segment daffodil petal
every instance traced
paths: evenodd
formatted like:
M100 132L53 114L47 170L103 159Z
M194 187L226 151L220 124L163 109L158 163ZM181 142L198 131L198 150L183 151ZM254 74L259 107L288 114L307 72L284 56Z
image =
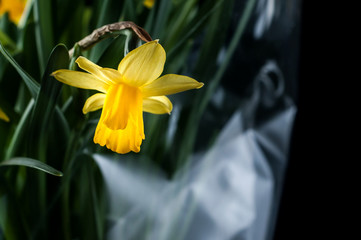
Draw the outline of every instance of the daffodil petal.
M143 111L155 114L163 114L167 113L170 114L172 110L173 106L170 100L165 96L155 96L151 97L148 97L143 99Z
M188 90L201 88L204 84L195 80L195 79L186 76L173 74L167 74L146 85L141 87L142 93L143 93L143 97L156 96L169 95Z
M123 78L122 79L122 75L117 70L110 68L102 68L102 72L108 79L114 83L121 83Z
M68 85L79 88L97 90L101 92L106 93L109 86L109 85L92 75L91 74L77 71L67 70L58 70L52 73L52 75L59 81Z
M103 81L107 84L110 85L110 84L119 83L121 80L121 74L117 71L113 69L107 68L103 68L92 62L86 58L81 56L77 58L76 62L80 68L90 73L96 77L97 78Z
M128 125L130 115L135 111L141 106L142 97L141 92L138 88L130 86L126 84L117 84L110 86L106 95L103 112L104 118L104 124L109 128L113 130L124 129Z
M103 107L106 95L106 94L101 93L97 93L88 98L85 103L83 109L83 113L85 114L89 112L95 111L100 109Z
M136 152L136 153L140 151L140 147L143 139L140 134L136 134L137 130L134 124L130 124L123 130L112 130L106 127L106 125L99 121L94 138L94 142L102 146L105 146L109 149L113 151L118 153L123 154L127 153L131 151Z
M143 2L144 6L145 6L150 9L152 8L155 2L155 0L144 0Z
M1 110L3 109L0 109L0 119L5 120L3 121L9 122L10 120L8 116Z
M131 151L135 152L139 152L141 144L143 139L145 139L144 130L142 104L142 100L141 95L136 95L131 104L132 105L127 115L127 124L124 129L111 129L105 121L107 118L108 113L107 108L112 106L104 105L100 120L99 120L94 137L94 142L99 144L102 146L106 145L107 148L115 152L123 154L127 153ZM113 89L118 91L121 89ZM127 103L121 103L124 104L129 104Z
M18 24L20 20L24 10L26 3L26 1L24 0L3 0L1 1L0 2L0 17L3 13L8 12L9 14L9 16L10 20L17 24Z
M162 46L158 43L158 39L147 43L137 48L130 52L123 58L118 67L118 71L120 72L123 77L124 82L130 85L139 87L148 83L156 79L160 76L163 71L164 64L166 59L166 55L165 51Z

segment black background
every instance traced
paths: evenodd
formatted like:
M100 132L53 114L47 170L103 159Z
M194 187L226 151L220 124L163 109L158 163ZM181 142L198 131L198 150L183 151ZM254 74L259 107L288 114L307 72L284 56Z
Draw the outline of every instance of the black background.
M340 119L347 119L346 105L342 100L345 93L352 94L348 91L344 92L347 81L347 72L343 68L347 59L342 56L346 49L345 43L351 37L341 32L347 24L340 23L344 17L341 4L321 1L303 1L302 5L299 86L298 110L292 135L289 163L287 168L284 188L282 196L275 230L274 239L354 239L346 237L349 231L342 228L344 224L350 221L349 217L341 216L339 214L347 213L344 202L337 201L341 198L348 201L347 194L341 194L339 190L346 188L348 184L342 185L345 173L344 168L347 164L347 151L342 150L343 146L347 144L348 138L344 135L346 130ZM351 12L346 12L351 16Z

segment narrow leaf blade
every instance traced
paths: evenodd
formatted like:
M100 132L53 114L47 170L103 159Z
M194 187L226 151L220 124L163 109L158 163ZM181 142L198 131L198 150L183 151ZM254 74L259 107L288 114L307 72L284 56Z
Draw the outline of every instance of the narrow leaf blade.
M59 44L52 51L47 64L42 80L39 94L36 100L34 110L31 121L30 127L31 131L30 136L30 143L36 145L44 151L45 142L49 124L55 108L58 96L59 96L62 84L54 79L51 75L52 72L59 69L64 69L68 67L69 63L69 56L67 48L63 45ZM34 146L30 148L36 151L36 147ZM44 160L41 157L40 160ZM40 136L40 139L37 137Z
M13 158L4 162L0 163L0 167L15 166L23 166L37 169L39 170L55 176L62 177L63 175L63 173L44 163L34 159L22 157L16 157L18 158Z
M0 51L4 56L13 66L19 74L24 81L30 92L33 98L34 97L35 98L36 97L38 93L40 88L39 83L38 83L21 67L14 59L6 50L0 42Z

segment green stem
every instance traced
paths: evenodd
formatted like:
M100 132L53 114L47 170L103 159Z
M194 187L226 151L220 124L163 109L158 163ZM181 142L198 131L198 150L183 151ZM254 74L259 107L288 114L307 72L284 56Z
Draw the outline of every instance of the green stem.
M63 218L62 216L63 224L64 238L67 240L71 240L71 230L70 209L69 205L70 187L70 182L75 172L74 165L76 157L75 156L78 144L77 143L79 140L80 136L84 129L86 125L86 121L82 121L78 130L73 130L70 135L69 140L64 158L64 162L63 169L66 169L64 173L63 182L59 190L59 194L62 193L62 198Z
M62 218L63 222L63 226L64 238L67 240L71 240L71 227L69 202L70 188L70 182L72 175L72 170L75 170L72 168L75 158L74 154L76 142L78 139L79 135L73 132L70 136L70 138L67 149L64 159L64 165L63 169L66 169L63 180L64 180L62 184L62 202L63 214Z
M97 239L101 240L102 238L102 232L101 227L102 229L101 222L101 218L99 210L99 206L97 197L96 192L95 185L93 177L94 177L92 163L94 163L89 161L87 168L87 173L89 180L92 198L92 203L94 214L94 219L96 227L96 229Z

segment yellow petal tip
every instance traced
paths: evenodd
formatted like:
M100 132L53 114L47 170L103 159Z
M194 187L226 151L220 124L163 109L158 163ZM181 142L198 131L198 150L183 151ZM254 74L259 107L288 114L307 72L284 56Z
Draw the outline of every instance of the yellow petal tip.
M57 70L53 72L49 75L55 77L57 75L61 72L63 71L61 70Z
M0 109L0 119L6 122L9 122L10 120L8 116Z
M198 89L199 89L203 87L204 85L204 83L200 82L199 81L199 85L195 88Z
M80 56L79 56L75 61L78 65L80 63L78 62L82 59L86 57Z
M7 116L6 118L4 117L5 118L0 118L1 119L6 122L10 122L10 120Z

